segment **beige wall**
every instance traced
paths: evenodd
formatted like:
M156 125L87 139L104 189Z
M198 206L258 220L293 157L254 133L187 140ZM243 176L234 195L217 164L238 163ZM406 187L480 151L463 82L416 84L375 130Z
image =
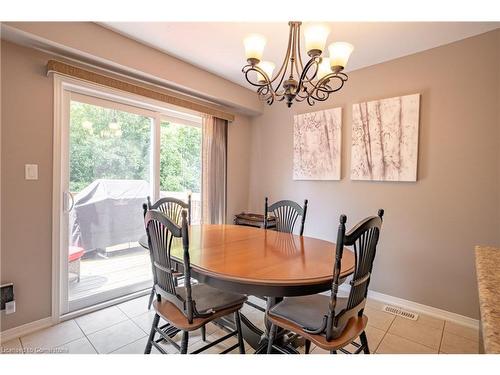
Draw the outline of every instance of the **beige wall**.
M307 197L310 203L304 235L335 240L339 214L347 214L349 228L365 216L375 214L378 208L384 208L386 213L371 289L380 292L472 317L478 318L478 300L476 286L473 249L476 244L500 245L499 180L500 127L497 108L499 101L499 46L500 30L413 55L352 72L344 89L325 103L319 103L313 108L295 104L289 109L282 103L275 103L252 121L252 168L249 206L254 210L263 211L264 196L268 195L271 200L292 199L301 202ZM413 183L367 182L350 180L351 106L356 102L414 93L421 93L418 181ZM343 108L342 159L342 181L292 181L293 114L339 106Z
M51 316L51 245L53 118L53 88L52 79L46 76L46 62L53 56L1 40L1 72L2 76L1 89L2 120L1 171L1 221L2 221L0 282L14 282L15 288L17 313L10 315L1 314L1 331ZM228 214L230 218L236 213L246 208L248 197L248 155L250 131L249 119L242 115L237 115L235 121L229 125L228 138ZM28 163L39 164L39 181L24 181L24 166Z
M2 41L2 59L1 63L2 77L2 147L1 162L2 202L1 282L14 282L17 313L10 315L1 314L1 330L51 316L51 248L52 176L52 126L53 98L52 81L45 76L44 67L48 56ZM24 166L27 162L39 164L39 181L24 181Z

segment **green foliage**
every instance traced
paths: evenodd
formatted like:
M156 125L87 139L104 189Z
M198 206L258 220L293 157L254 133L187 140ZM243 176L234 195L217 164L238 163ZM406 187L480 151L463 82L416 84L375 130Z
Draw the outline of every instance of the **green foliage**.
M70 190L77 193L97 179L140 179L149 181L150 165L152 120L148 117L72 101L71 105L70 136ZM164 191L180 191L191 190L195 192L200 192L201 174L201 129L189 126L161 123L160 188ZM118 123L117 127L112 125Z
M160 191L185 191L190 190L199 194L201 185L201 129L196 127L166 123L162 123L161 128L160 169Z

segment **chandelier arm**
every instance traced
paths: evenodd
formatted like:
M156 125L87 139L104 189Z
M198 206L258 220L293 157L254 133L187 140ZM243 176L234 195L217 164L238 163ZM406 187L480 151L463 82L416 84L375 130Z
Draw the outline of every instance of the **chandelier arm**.
M270 85L270 83L269 79L267 75L262 69L255 65L250 65L250 64L243 67L242 71L245 75L246 80L252 85L257 87L261 87ZM264 83L254 82L250 79L248 75L250 71L254 71L262 75L266 80Z
M316 90L318 91L332 93L340 90L344 85L348 78L347 74L341 73L332 73L322 78L315 86ZM334 88L333 88L327 84L330 83L333 78L339 82L339 86Z
M291 65L291 72L292 76L293 74L294 67L297 75L298 78L299 76L300 78L302 69L299 69L299 61L297 60L301 60L301 53L299 48L300 42L300 25L296 24L295 23L294 32L294 38L292 51L293 53L293 61Z
M297 46L299 52L298 53L298 62L300 66L301 71L302 70L304 69L304 65L303 64L301 55L300 40L300 30L301 26L299 23L298 28L298 34L299 36Z
M277 89L280 87L286 73L287 68L288 66L290 53L291 49L292 31L292 25L290 25L289 35L288 42L287 50L285 58L279 70L276 74L270 81L271 85L281 74L283 70L283 74L281 77L279 84L277 85Z
M267 86L263 86L258 89L257 91L259 98L261 101L265 101L268 105L271 105L274 101L274 93L268 84Z
M319 66L321 59L322 58L315 57L310 59L313 60L315 60L315 69L313 74L309 77L307 76L308 72L309 74L310 66L308 68L308 64L306 64L306 68L301 71L306 72L302 80L302 82L307 83L314 85L313 81L314 81L317 76L318 70L319 70Z
M309 83L313 85L313 86L315 85L311 82L317 74L318 66L318 64L315 58L311 58L307 63L302 72L300 76L297 92L300 92L301 88L305 87L304 83ZM314 76L310 79L306 76L309 70L314 63L316 66L316 70Z

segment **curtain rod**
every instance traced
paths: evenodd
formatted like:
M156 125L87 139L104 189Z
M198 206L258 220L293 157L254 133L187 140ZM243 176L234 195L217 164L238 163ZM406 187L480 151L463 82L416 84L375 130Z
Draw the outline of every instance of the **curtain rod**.
M117 79L91 71L56 60L49 60L47 64L47 75L51 73L56 73L94 83L122 91L145 97L163 102L217 117L229 121L234 121L235 115L207 106L158 91L147 88L143 86L131 83Z

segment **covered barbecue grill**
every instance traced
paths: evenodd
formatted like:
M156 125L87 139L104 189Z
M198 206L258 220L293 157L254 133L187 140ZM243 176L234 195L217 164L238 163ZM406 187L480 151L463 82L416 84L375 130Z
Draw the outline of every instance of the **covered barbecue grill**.
M70 214L70 246L80 246L87 252L119 244L136 241L144 232L144 228L142 204L146 202L146 198L150 193L150 187L148 182L143 180L131 180L97 179L76 195L73 209Z

